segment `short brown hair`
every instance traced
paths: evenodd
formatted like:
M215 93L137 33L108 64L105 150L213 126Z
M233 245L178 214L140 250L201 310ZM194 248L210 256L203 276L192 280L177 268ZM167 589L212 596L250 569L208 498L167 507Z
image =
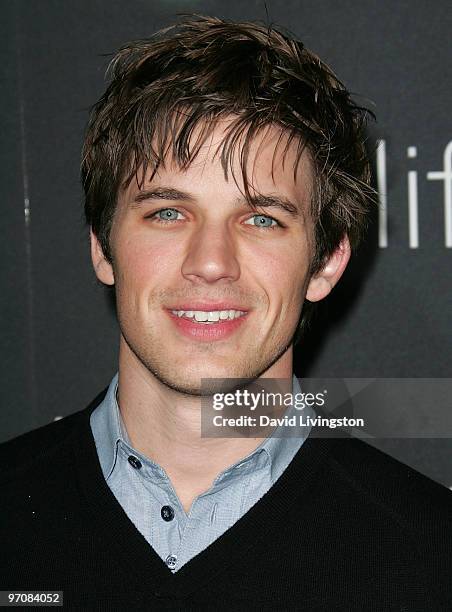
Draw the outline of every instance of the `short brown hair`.
M250 22L231 22L213 17L191 16L181 22L158 32L148 39L131 42L122 47L112 60L107 71L113 77L106 91L92 109L83 148L81 171L85 197L85 217L99 240L106 258L112 262L109 237L119 190L127 186L140 169L151 167L154 172L169 151L181 167L187 167L196 156L218 119L234 116L221 145L221 159L225 173L232 167L232 158L239 148L244 187L249 204L253 206L246 169L248 147L256 132L265 126L276 125L287 138L284 154L292 142L297 148L294 178L304 147L309 153L314 166L315 186L310 209L315 223L315 250L310 270L311 274L319 270L326 259L332 254L344 235L348 235L353 250L357 248L366 227L371 198L369 162L365 147L364 129L369 111L355 104L349 93L328 66L298 40L274 27ZM201 136L192 144L191 139L195 127L201 127Z

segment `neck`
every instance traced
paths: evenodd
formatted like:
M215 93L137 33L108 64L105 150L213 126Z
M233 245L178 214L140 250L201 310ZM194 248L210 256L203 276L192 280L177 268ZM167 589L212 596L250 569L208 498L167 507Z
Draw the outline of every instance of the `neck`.
M217 475L225 469L250 453L261 444L263 438L211 438L201 437L201 397L186 395L172 389L156 378L132 352L121 336L119 359L118 399L121 414L127 433L134 448L160 465L166 472L185 510L188 511L194 498L209 488ZM289 348L280 359L260 377L264 378L292 378L292 347Z

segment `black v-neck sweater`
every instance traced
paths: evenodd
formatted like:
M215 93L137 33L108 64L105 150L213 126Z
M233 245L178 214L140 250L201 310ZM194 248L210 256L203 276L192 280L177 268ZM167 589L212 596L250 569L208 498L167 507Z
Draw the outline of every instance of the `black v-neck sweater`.
M452 609L452 492L357 439L330 439L308 438L278 481L244 516L211 545L173 574L133 525L103 479L88 418L104 396L104 390L87 409L0 445L0 590L64 590L64 609L91 610L244 610L371 611L428 612Z

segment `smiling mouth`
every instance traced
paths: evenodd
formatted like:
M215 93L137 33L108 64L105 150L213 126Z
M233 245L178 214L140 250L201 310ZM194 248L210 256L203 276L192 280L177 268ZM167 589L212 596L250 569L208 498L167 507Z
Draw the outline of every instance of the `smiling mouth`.
M243 311L231 309L229 310L215 310L211 311L191 310L171 310L171 313L179 318L187 319L195 323L203 325L212 325L228 321L232 321L241 317L247 314L247 311Z

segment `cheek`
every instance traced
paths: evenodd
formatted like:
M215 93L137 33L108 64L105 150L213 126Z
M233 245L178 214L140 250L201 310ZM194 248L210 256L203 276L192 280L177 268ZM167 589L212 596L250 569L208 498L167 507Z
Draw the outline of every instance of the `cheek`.
M248 273L252 277L261 285L271 299L278 301L283 309L287 303L290 307L295 306L295 302L302 302L302 295L307 282L308 260L306 249L300 244L282 244L274 245L272 249L256 248L248 250L244 259Z
M122 243L117 243L115 275L116 292L119 309L125 317L127 312L136 314L143 310L147 312L163 289L175 278L175 263L178 259L174 244L171 250L162 240L148 240L136 235L130 237Z
M164 283L174 272L174 264L177 259L177 247L168 240L160 239L145 239L138 234L117 244L118 277L117 288L127 288L128 292L137 294L143 290L152 292L162 287Z

